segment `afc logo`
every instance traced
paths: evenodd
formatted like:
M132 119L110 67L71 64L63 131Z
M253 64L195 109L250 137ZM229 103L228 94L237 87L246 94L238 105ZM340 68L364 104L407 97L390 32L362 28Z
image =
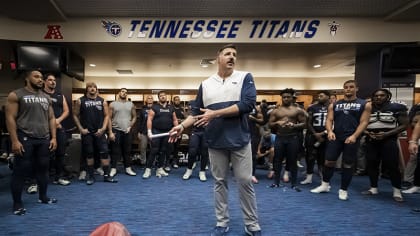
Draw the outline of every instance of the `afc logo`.
M101 21L103 28L105 28L107 32L108 33L114 37L116 37L120 35L122 31L122 29L121 25L115 22L108 21L104 20Z
M60 31L61 26L59 25L47 25L48 30L44 37L44 39L63 39L63 37Z

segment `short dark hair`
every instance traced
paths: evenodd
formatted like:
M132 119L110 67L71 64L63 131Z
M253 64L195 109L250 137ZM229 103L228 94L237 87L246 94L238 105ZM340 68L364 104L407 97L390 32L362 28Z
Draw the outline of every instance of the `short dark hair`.
M329 97L331 96L331 93L327 90L322 90L317 93L320 94L322 93Z
M28 69L30 70L25 70L20 72L19 77L23 79L26 79L32 72L36 71L41 72L42 75L42 73L41 70L35 69Z
M281 90L280 95L282 95L286 93L288 93L292 95L292 96L296 96L296 91L294 89L290 88L285 88L287 89Z
M383 88L378 88L380 89L376 89L371 95L372 99L374 97L377 92L381 91L385 93L387 97L387 101L390 101L392 97L392 93L387 89Z
M44 81L45 79L46 81L49 76L54 76L56 79L57 76L53 73L49 73L51 72L47 73L43 76Z
M223 50L227 48L231 48L237 50L236 46L233 44L228 44L223 46L218 50L217 54L220 54Z
M162 90L158 92L158 96L160 96L163 92L166 96L166 94L165 90Z

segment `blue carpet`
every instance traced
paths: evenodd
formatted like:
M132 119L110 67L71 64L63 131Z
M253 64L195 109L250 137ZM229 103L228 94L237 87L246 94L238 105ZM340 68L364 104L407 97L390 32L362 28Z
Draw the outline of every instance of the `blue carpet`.
M198 180L198 170L194 171L193 178L188 181L182 180L184 168L172 171L169 177L159 179L154 176L147 180L141 179L142 170L137 167L138 177L132 177L122 174L117 175L120 182L116 184L104 183L98 175L96 184L89 186L76 180L69 186L49 185L49 194L59 200L57 205L36 204L37 195L22 194L27 212L26 216L14 216L11 211L12 204L9 187L10 174L5 165L0 165L0 173L6 176L0 179L0 235L87 235L102 224L113 221L117 221L123 224L133 236L162 235L208 235L215 224L212 187L213 182L208 173L209 180L203 183ZM379 187L381 192L378 196L369 197L359 194L368 187L368 177L354 177L349 190L349 201L339 201L337 194L340 176L337 172L333 178L331 193L313 194L308 191L320 182L316 176L312 185L302 186L302 192L296 192L287 187L275 189L266 188L272 182L265 178L266 170L256 170L261 183L255 185L257 197L260 222L264 235L270 236L287 235L418 235L420 231L420 214L410 214L411 207L420 206L419 195L405 195L405 203L395 203L392 198L392 189L388 180L381 180ZM241 211L239 207L237 189L233 180L230 185L230 209L231 219L229 236L244 235Z

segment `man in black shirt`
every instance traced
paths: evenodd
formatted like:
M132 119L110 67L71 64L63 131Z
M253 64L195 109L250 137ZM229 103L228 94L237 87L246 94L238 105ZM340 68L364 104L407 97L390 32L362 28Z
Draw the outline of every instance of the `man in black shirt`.
M299 182L304 185L312 183L312 179L314 170L315 160L318 165L318 171L322 176L322 172L324 161L327 133L325 127L329 102L330 93L327 91L320 91L318 94L318 98L316 103L311 105L307 110L308 116L306 139L306 149L307 149L305 157L306 157L307 168L305 180Z
M343 86L344 90L344 98L334 103L330 104L328 108L326 126L328 142L326 147L325 162L323 173L323 179L321 185L311 190L312 193L330 192L330 187L329 183L334 173L336 162L342 152L342 167L341 186L338 193L340 200L348 200L348 194L347 189L351 182L353 171L353 165L356 160L360 136L367 126L371 110L371 104L356 96L358 89L356 81L350 80L345 82Z
M56 124L57 146L55 153L53 153L53 161L55 169L55 174L54 183L59 184L64 186L70 184L70 181L66 179L62 176L64 168L64 159L67 139L64 127L60 123L69 116L69 108L66 99L63 94L59 93L56 89L56 77L52 74L46 74L45 81L44 92L50 96L52 102L52 106L56 120Z
M386 89L377 89L372 96L372 110L369 121L369 124L366 129L366 150L367 168L370 181L370 189L361 193L369 196L378 194L378 186L379 168L381 164L389 171L391 181L393 188L393 197L395 201L402 202L403 200L401 193L401 175L399 167L399 159L398 134L406 130L408 123L407 107L402 104L390 102L392 95L390 91Z
M146 168L142 178L146 179L151 176L151 170L155 157L158 156L158 161L157 165L156 176L160 178L161 177L168 176L168 174L163 168L165 157L169 157L171 149L170 151L168 140L169 138L168 136L164 137L152 138L152 134L157 134L169 132L171 128L178 125L178 121L175 113L172 106L168 105L166 93L163 91L158 92L159 101L156 105L155 103L148 112L147 129L148 136L151 141L151 150L149 155L147 159Z
M86 84L86 94L76 101L73 111L73 116L75 123L79 130L82 136L82 152L86 158L88 175L86 183L87 185L91 185L95 182L94 175L94 151L99 152L99 156L101 160L102 166L104 173L104 182L116 183L118 181L110 176L110 162L108 154L108 144L104 133L107 129L107 125L109 121L109 114L107 102L103 98L98 95L97 84L90 82Z

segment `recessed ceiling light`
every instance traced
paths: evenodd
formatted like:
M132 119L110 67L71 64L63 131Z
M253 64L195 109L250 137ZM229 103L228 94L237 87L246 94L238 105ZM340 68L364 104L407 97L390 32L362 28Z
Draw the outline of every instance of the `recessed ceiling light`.
M312 67L314 68L320 68L322 66L319 64L317 64Z
M96 67L96 64L89 64L90 67Z
M206 59L201 59L200 64L201 67L205 68L209 66L210 65L211 65L215 64L216 60L217 59L208 58Z

